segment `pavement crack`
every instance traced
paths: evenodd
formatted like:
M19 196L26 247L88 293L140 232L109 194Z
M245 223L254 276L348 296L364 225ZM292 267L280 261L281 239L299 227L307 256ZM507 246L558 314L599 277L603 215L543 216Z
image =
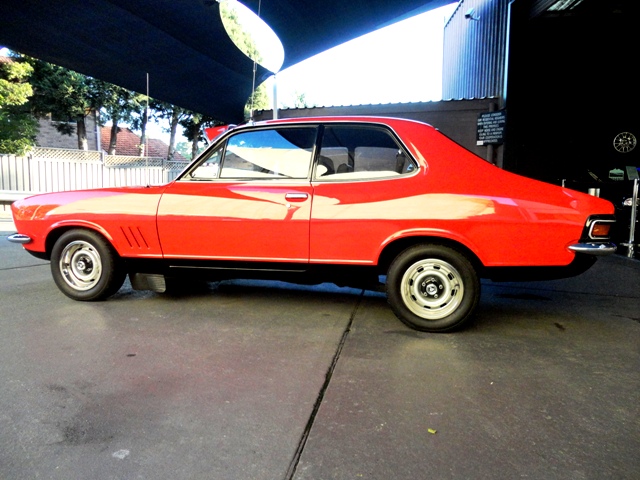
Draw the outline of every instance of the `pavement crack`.
M295 473L317 415L323 400L340 357L344 346L349 335L356 315L361 304L366 290L362 290L354 307L350 316L349 321L343 332L329 367L326 373L324 382L318 394L312 411L299 442L298 446L285 475L285 480L291 480Z
M27 268L31 268L44 266L48 266L50 264L46 263L37 263L39 264L25 265L18 266L12 267L8 267L0 268L0 271L4 271L17 270Z

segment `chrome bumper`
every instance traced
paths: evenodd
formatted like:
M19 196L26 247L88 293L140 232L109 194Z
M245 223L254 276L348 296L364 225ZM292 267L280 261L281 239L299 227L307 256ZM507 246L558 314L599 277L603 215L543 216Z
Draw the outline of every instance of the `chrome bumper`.
M29 236L17 233L7 237L8 241L13 243L22 244L26 244L31 242L32 240Z
M600 256L612 254L616 252L617 246L612 243L579 243L568 246L569 250L578 253L582 253L592 255Z

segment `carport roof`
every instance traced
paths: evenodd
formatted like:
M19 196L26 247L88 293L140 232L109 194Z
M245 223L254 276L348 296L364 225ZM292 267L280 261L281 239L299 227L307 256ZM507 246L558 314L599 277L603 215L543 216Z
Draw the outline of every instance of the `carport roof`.
M58 0L50 2L39 0L1 0L0 5L0 45L139 92L146 92L147 72L150 79L149 93L152 97L229 122L242 121L243 109L252 87L253 64L229 39L220 20L218 1L214 0ZM285 68L335 46L406 17L448 4L451 0L332 0L261 0L260 9L261 16L280 38L285 48ZM244 0L244 4L257 13L260 0ZM267 77L269 72L259 66L257 74L258 82ZM422 46L408 45L419 50Z

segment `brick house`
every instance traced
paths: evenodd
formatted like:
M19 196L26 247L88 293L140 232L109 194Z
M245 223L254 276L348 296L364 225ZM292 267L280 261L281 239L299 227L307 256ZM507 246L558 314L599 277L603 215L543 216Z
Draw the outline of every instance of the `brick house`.
M77 139L75 135L64 135L56 130L55 126L57 122L49 116L39 119L39 132L36 139L37 146L41 147L71 149L77 149ZM95 113L88 116L85 121L87 133L88 150L108 152L111 132L111 126L100 127L97 122ZM128 128L121 127L118 133L116 149L116 155L131 156L140 156L139 148L140 137ZM147 142L146 155L151 157L168 158L168 145L161 140L148 138ZM177 151L174 156L174 161L189 161Z
M115 155L132 156L139 156L140 152L139 148L140 142L140 137L128 128L120 127L117 137L116 150ZM168 145L161 140L148 138L146 148L146 156L153 157L167 158L168 154ZM99 128L100 142L100 149L106 152L109 148L111 129L110 125ZM182 161L187 162L188 160L176 151L174 155L174 161Z
M55 128L60 122L52 118L51 113L45 117L38 119L39 123L39 131L36 140L36 146L41 147L71 149L78 149L77 135L66 135L62 134ZM94 151L99 150L100 138L100 131L97 125L97 114L93 112L85 118L88 149ZM75 133L75 122L73 125Z

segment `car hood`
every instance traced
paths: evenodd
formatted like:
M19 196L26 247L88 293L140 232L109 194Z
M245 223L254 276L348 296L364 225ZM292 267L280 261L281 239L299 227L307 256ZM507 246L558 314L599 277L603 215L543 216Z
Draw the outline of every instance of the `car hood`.
M57 192L34 195L12 203L12 211L14 218L17 222L24 220L40 220L53 215L63 215L75 213L106 214L147 214L151 208L155 211L159 197L166 187L161 185L154 187L125 187Z

